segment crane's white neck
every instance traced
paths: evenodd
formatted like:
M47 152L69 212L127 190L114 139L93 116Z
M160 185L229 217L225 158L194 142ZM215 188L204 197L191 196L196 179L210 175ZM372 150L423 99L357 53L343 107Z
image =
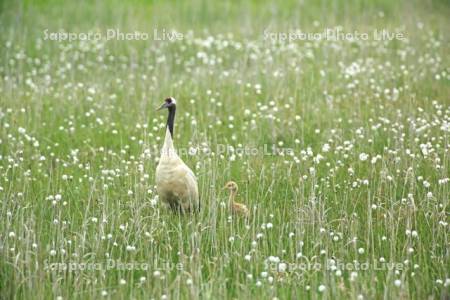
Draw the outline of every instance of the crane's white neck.
M171 133L169 128L167 125L166 130L165 138L164 143L161 152L161 158L170 157L177 157L176 151L174 147Z

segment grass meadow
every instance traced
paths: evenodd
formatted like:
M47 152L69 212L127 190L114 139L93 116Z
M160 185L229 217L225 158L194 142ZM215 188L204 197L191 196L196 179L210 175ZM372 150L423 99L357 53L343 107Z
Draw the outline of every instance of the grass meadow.
M0 299L446 299L450 297L449 173L450 91L450 6L448 1L415 1L360 0L310 1L306 0L225 2L203 1L5 1L0 6ZM155 187L154 175L165 133L166 112L154 111L168 95L178 99L174 142L186 164L190 166L198 178L202 209L195 215L175 215L159 201ZM227 192L220 188L231 179L239 184L239 200L252 210L248 220L229 213ZM349 33L367 34L369 38L300 39L283 40L284 35L294 32L319 33L329 28ZM109 30L148 33L148 40L103 38ZM77 33L76 40L54 40L58 33ZM100 39L83 39L82 32L102 35ZM388 37L376 38L373 30L389 32ZM173 40L173 29L183 36ZM395 32L404 38L389 38Z

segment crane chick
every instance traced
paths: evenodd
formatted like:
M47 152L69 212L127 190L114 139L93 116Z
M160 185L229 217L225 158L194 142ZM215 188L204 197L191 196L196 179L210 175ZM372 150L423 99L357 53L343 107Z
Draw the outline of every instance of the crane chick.
M251 216L249 210L246 205L241 203L235 202L235 199L238 191L238 187L237 183L233 181L228 181L224 187L224 189L225 189L229 190L230 194L229 199L229 204L231 211L235 214L241 215L247 217Z

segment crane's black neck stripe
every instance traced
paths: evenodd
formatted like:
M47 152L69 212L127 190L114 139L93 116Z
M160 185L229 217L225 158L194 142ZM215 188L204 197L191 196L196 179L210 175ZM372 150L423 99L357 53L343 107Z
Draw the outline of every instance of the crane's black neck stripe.
M173 140L173 135L174 123L175 117L176 107L177 106L173 105L168 108L169 113L168 114L167 125L169 128L170 133Z

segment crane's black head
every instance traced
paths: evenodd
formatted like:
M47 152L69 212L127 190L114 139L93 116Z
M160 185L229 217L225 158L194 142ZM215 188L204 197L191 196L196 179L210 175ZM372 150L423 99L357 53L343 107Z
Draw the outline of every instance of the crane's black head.
M176 107L176 101L173 97L169 97L165 99L164 102L158 110L160 110L166 108L167 108L169 112L167 122L167 126L169 129L170 133L173 139L173 132L175 115Z
M162 110L160 109L168 108L170 111L171 109L176 107L176 101L173 97L169 97L165 99L164 102L157 110Z

